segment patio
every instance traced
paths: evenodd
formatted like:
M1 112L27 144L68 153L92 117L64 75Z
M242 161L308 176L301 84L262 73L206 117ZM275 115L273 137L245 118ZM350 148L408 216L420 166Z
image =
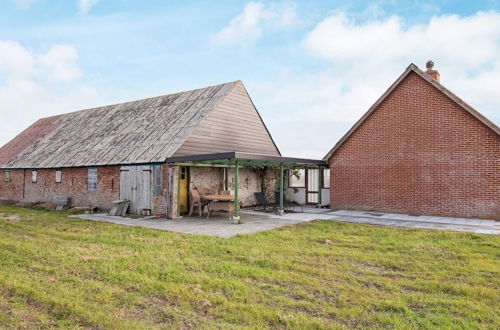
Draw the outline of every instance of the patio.
M171 220L148 217L137 219L115 216L110 216L106 214L88 214L74 215L70 217L87 220L107 222L127 226L136 226L159 230L191 234L215 236L229 238L241 234L250 234L289 225L316 220L328 220L355 223L399 227L452 231L483 234L500 234L500 220L491 220L422 216L413 216L401 214L377 213L370 212L341 210L337 211L326 209L306 207L303 213L288 213L284 215L277 215L271 212L264 212L245 209L241 210L242 224L231 224L226 214L221 214L208 218L195 216L185 217Z

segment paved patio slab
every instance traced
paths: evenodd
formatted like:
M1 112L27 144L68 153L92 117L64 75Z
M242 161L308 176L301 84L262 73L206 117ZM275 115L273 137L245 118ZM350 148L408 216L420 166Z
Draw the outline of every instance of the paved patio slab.
M288 225L292 225L311 220L293 219L295 218L270 217L264 213L259 213L255 214L242 212L242 224L234 224L229 221L227 216L210 217L210 219L195 217L185 217L172 220L162 219L158 219L150 217L138 219L132 219L124 217L114 216L110 216L106 214L88 214L76 215L70 216L82 219L107 222L127 226L137 226L160 230L177 232L182 233L206 235L229 238L241 234L249 234L261 231L264 231Z
M316 220L326 220L387 226L463 232L483 234L500 234L500 220L491 220L420 216L413 216L401 214L394 214L375 212L349 211L345 210L335 211L327 209L305 208L303 213L290 213L280 216L273 213L247 210L242 210L241 215L243 224L231 224L226 216L212 217L208 219L196 217L185 217L173 220L149 218L134 219L104 214L89 214L73 215L72 217L88 220L107 222L127 226L136 226L154 229L184 233L215 236L228 238L241 234L249 234L294 224Z

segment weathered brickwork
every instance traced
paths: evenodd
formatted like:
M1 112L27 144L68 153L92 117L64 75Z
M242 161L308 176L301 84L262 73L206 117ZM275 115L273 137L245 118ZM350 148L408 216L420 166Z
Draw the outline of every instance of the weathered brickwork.
M27 202L42 202L55 203L57 196L72 197L72 204L75 206L96 206L100 208L110 208L113 201L118 199L120 186L119 182L120 176L119 167L114 166L98 167L97 177L98 181L96 191L88 191L88 172L87 168L62 168L62 179L60 183L56 183L56 169L43 169L37 170L37 182L32 182L32 170L11 170L12 182L5 182L5 171L0 171L0 199L6 199Z
M500 219L500 136L493 131L415 73L411 72L392 93L336 151L329 160L331 168L331 183L330 206L336 209L352 209L417 214Z

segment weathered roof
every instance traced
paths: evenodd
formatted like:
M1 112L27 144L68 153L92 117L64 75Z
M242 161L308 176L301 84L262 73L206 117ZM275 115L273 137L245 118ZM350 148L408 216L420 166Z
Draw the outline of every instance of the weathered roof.
M179 148L206 117L240 81L236 81L219 85L151 98L68 113L39 120L0 149L0 168L49 168L150 163L163 162Z
M378 107L400 84L411 72L415 72L417 74L448 97L457 104L492 130L497 134L500 135L500 129L498 126L465 102L455 94L446 88L441 84L430 77L413 63L412 62L400 76L368 110L347 132L324 157L323 160L328 160L339 147L349 138Z

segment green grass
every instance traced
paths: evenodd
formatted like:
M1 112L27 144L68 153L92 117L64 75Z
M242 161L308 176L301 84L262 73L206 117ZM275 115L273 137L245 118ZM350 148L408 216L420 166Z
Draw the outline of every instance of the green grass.
M67 218L68 212L56 212L4 206L0 208L0 328L39 328L48 327L81 328L258 328L266 327L315 328L500 328L500 238L495 236L381 227L321 221L286 227L271 231L228 239L163 232Z

